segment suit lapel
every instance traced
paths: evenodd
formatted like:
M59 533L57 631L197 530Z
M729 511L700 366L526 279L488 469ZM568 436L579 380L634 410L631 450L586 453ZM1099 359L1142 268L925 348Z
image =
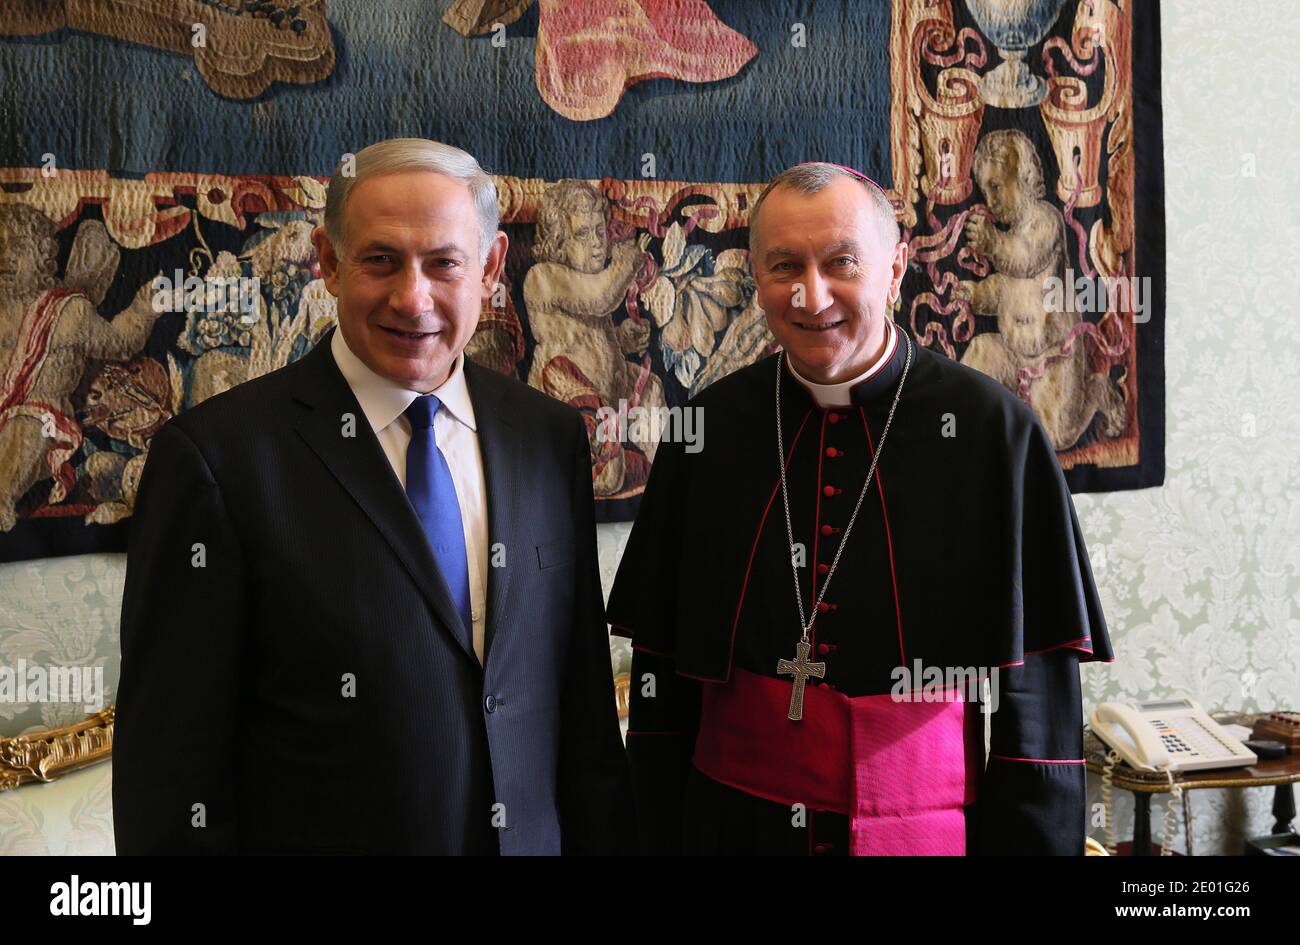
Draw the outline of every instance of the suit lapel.
M508 613L506 605L510 576L514 569L526 565L525 549L515 545L521 448L519 432L502 397L505 380L491 370L473 363L467 358L465 362L466 380L474 407L480 451L483 460L488 512L488 546L486 636L484 647L484 665L488 660L494 636L502 629ZM494 566L498 548L505 556L503 567Z
M303 359L293 389L293 398L300 408L295 425L297 432L359 505L411 575L441 625L458 642L477 666L469 628L464 627L420 522L351 389L336 364L330 348L332 328ZM344 436L344 414L351 414L354 436Z

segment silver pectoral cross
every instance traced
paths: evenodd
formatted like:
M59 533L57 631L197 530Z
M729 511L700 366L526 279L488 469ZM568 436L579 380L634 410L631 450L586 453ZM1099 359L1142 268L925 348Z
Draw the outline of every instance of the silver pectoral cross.
M778 674L790 674L794 676L792 696L788 714L788 718L793 721L800 721L803 713L804 691L806 682L809 677L824 678L826 664L823 662L810 662L808 658L810 651L810 643L802 640L797 645L797 654L795 660L779 659L777 669Z

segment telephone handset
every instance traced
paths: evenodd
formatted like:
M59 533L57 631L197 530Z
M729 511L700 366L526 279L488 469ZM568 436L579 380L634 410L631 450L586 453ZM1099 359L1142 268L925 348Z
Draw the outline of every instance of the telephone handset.
M1095 708L1090 717L1090 726L1097 736L1117 751L1130 766L1142 770L1189 771L1250 765L1257 761L1256 755L1206 714L1199 704L1188 699L1129 704L1117 703L1102 703Z

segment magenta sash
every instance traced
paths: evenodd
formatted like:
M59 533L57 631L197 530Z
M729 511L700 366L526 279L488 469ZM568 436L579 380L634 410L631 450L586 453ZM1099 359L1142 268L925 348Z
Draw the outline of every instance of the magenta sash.
M784 804L802 804L810 810L830 810L850 817L852 855L965 855L965 806L973 802L983 751L983 718L976 704L964 701L897 701L889 694L849 698L824 685L807 686L802 721L787 719L792 683L736 669L729 683L704 685L701 721L693 762L704 775L750 794Z

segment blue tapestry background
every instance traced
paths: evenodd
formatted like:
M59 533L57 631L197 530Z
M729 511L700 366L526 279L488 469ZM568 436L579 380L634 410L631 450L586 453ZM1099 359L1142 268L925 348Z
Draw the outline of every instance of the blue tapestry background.
M498 182L509 249L504 309L484 312L470 355L593 414L621 400L676 408L713 380L775 349L755 300L746 253L748 208L767 179L800 160L823 160L855 167L881 182L894 200L914 259L894 318L923 343L959 359L1001 335L996 311L974 311L957 288L992 270L962 234L965 223L987 209L970 160L996 134L1026 142L1041 162L1045 212L1065 221L1065 243L1048 262L1151 280L1149 321L1115 310L1083 317L1073 357L1112 400L1057 445L1074 491L1144 488L1164 481L1164 256L1158 5L1043 0L1045 32L1024 59L1054 90L1042 106L1004 107L971 91L1002 59L966 0L851 2L847 0L693 0L694 31L665 29L664 0L618 0L641 30L642 71L680 76L630 79L618 100L578 102L586 117L565 117L537 67L544 53L572 93L589 65L568 46L590 4L535 0L499 33L466 37L442 20L452 2L305 2L321 17L315 59L247 95L200 66L185 34L121 20L117 0L81 0L104 16L87 28L35 26L19 10L0 11L0 78L6 90L0 134L0 208L29 216L0 216L0 245L21 270L49 268L45 283L9 304L4 337L38 366L0 393L0 446L11 454L0 467L0 561L120 549L150 437L169 417L233 385L299 358L333 322L332 300L323 290L308 237L321 214L325 181L341 157L384 137L417 136L446 141L472 152ZM541 359L542 305L564 308L544 275L537 230L549 207L602 214L612 269L619 245L638 244L644 253L618 279L604 327L570 357ZM258 318L250 328L221 313L163 313L150 327L132 307L151 277L178 270L205 278L259 278ZM593 481L600 521L631 520L652 461L652 445L631 441L602 447L593 440ZM38 329L76 317L95 329L115 325L117 346L79 345L74 379L54 384ZM219 16L209 25L260 51L268 30ZM627 376L612 388L591 380L600 359L617 358ZM1091 124L1076 126L1052 96L1076 90ZM958 180L936 180L933 160L956 154ZM1022 372L1019 391L1029 400L1035 378Z

